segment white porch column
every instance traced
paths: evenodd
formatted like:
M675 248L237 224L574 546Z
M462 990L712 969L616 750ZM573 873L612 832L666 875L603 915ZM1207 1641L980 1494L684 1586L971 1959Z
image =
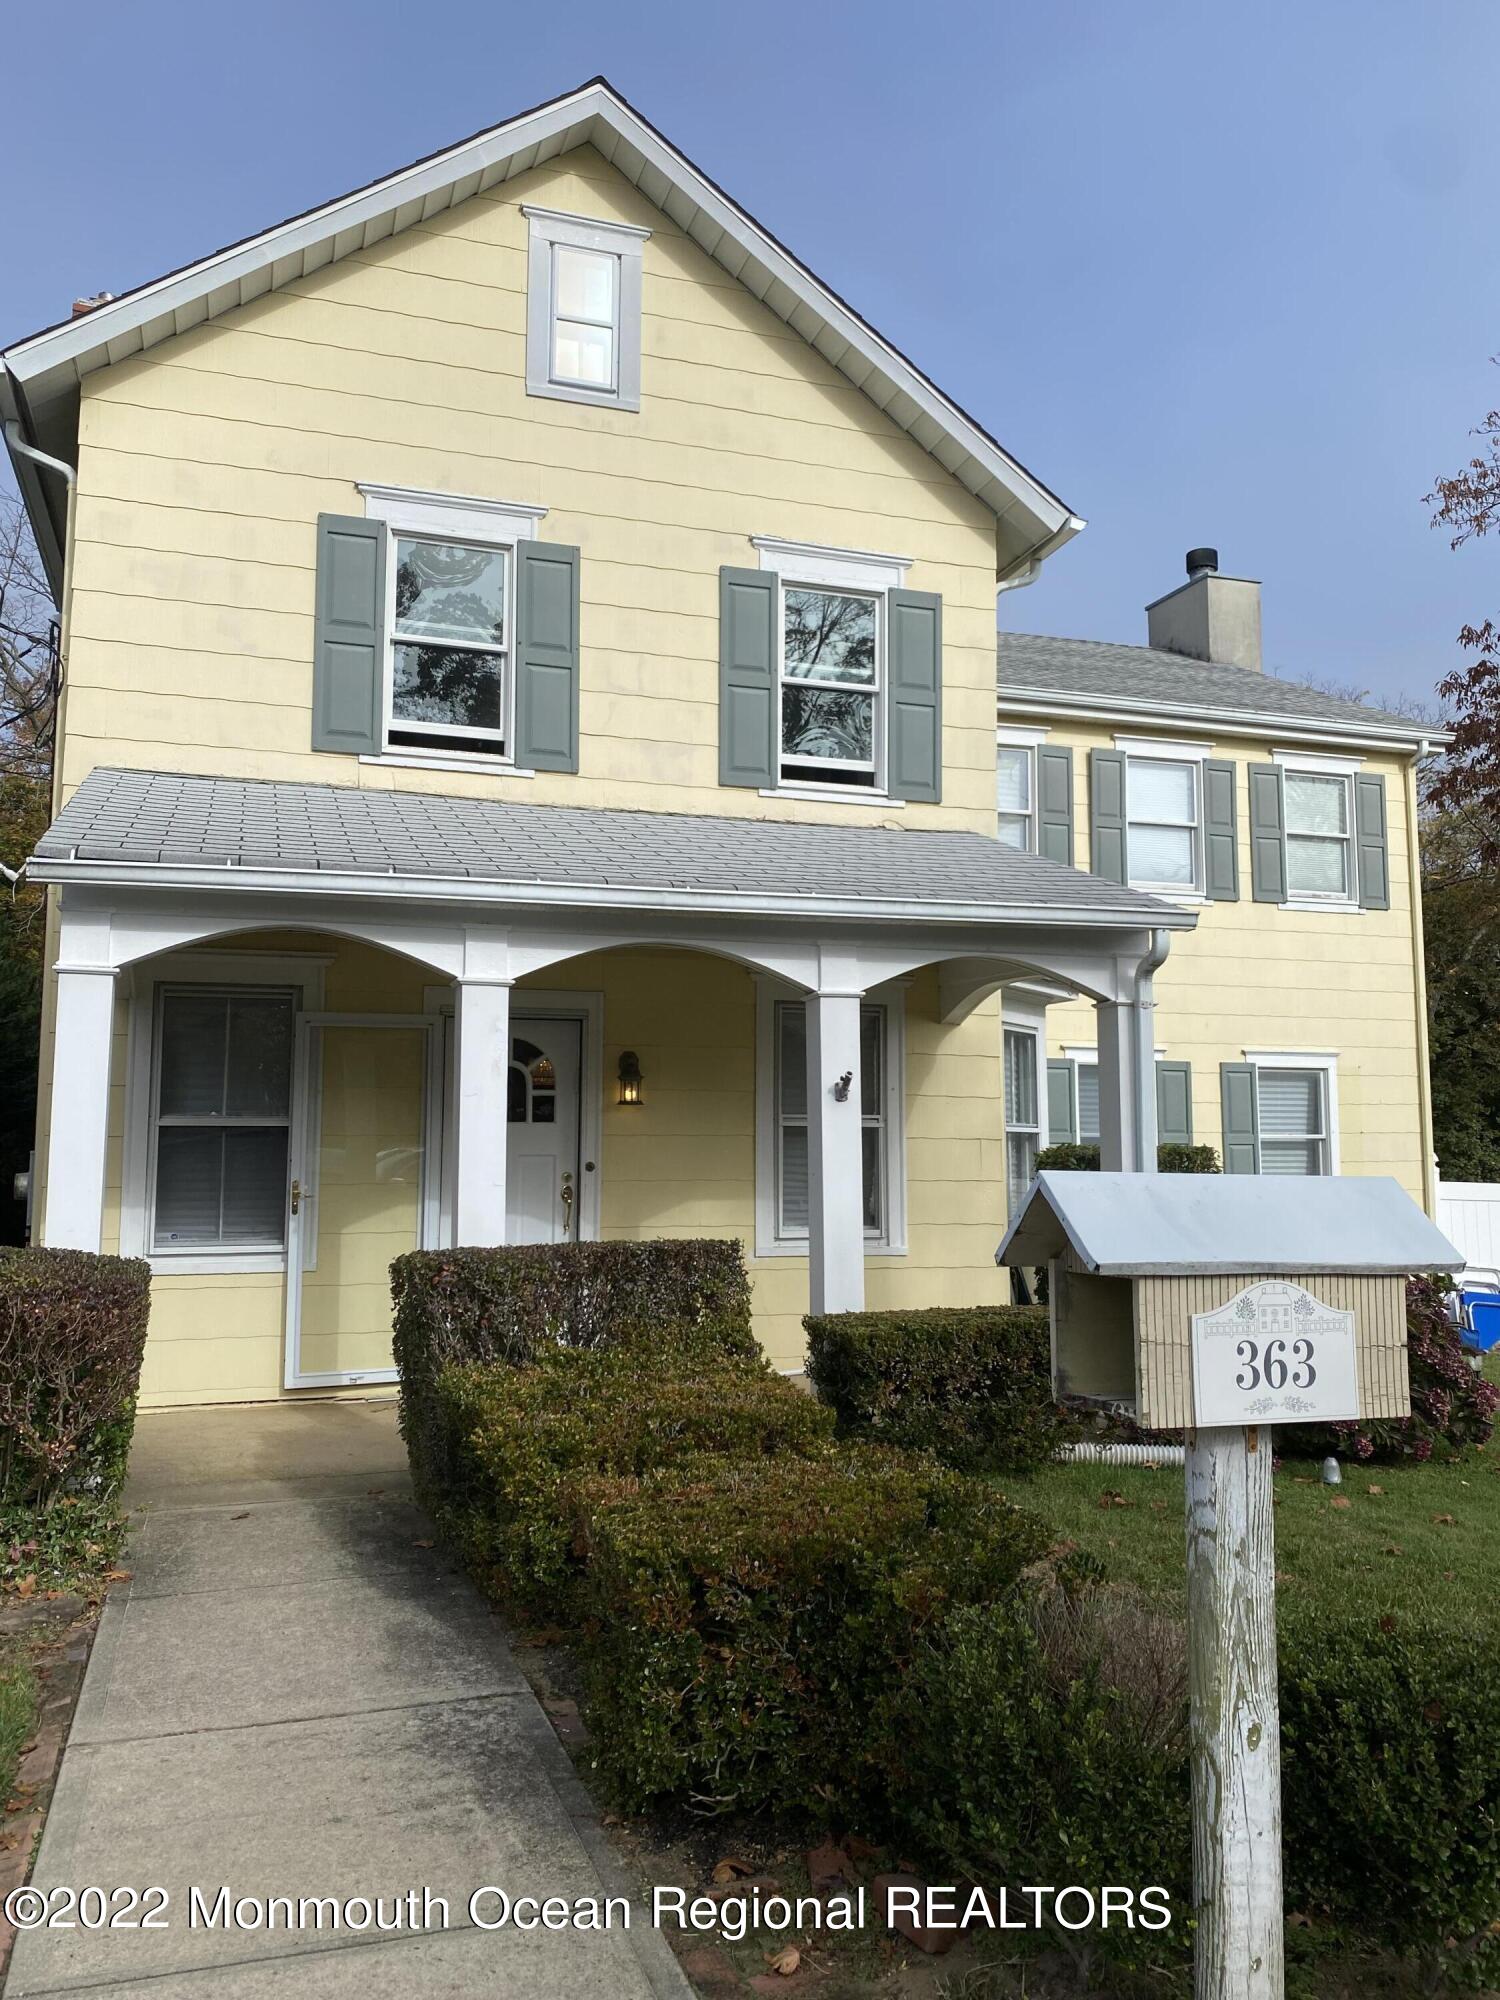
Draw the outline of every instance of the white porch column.
M1121 981L1128 991L1133 984L1133 998L1096 1004L1100 1121L1101 1167L1104 1171L1155 1172L1157 1167L1157 1116L1153 974L1167 956L1168 934L1159 930L1138 967L1126 973Z
M502 978L461 979L456 986L454 1197L454 1246L486 1247L504 1244L506 1233L507 1125L508 1072L510 1052L510 982Z
M860 1034L861 991L810 992L806 1001L807 1103L809 1155L809 1245L810 1309L814 1314L859 1311L864 1307L864 1249Z
M55 1031L43 1239L48 1246L100 1251L108 1130L115 991L115 969L107 965L60 965L56 972Z

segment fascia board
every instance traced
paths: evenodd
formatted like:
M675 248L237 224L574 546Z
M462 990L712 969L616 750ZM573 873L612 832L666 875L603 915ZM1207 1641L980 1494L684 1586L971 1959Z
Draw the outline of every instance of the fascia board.
M1452 733L1441 728L1383 731L1378 727L1269 717L1263 712L1225 709L1186 703L1164 712L1158 704L1124 698L1102 701L1061 690L1002 691L997 702L998 716L1055 717L1060 714L1108 723L1135 722L1148 718L1159 728L1200 730L1217 726L1220 732L1270 740L1347 744L1366 749L1400 751L1415 755L1447 746Z

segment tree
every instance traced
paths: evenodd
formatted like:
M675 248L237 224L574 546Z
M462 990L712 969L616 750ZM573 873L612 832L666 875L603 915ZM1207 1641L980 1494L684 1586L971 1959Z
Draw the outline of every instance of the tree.
M1500 868L1500 628L1492 617L1463 627L1458 642L1473 659L1443 678L1438 693L1453 706L1453 744L1430 795L1435 808L1474 814L1466 823L1465 837L1482 867ZM1426 500L1433 509L1433 524L1448 529L1453 550L1485 535L1500 522L1500 410L1491 410L1473 433L1480 446L1460 472L1438 480Z
M1500 1181L1500 872L1484 861L1478 808L1472 805L1444 812L1427 810L1421 832L1425 949L1434 1141L1442 1175L1451 1180Z

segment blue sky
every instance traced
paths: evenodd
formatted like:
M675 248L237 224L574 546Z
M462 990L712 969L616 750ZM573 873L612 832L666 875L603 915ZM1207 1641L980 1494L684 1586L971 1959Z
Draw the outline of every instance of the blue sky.
M1038 5L760 0L752 10L653 0L562 7L260 0L254 8L74 0L71 8L20 10L7 24L6 228L0 266L0 339L59 318L77 293L123 289L601 72L1090 521L1089 529L1003 610L1011 627L1143 641L1145 602L1177 583L1189 545L1217 544L1226 570L1263 578L1266 661L1278 671L1423 696L1455 660L1458 626L1494 610L1495 544L1451 554L1421 505L1434 475L1463 461L1469 428L1500 395L1500 278L1485 87L1500 58L1500 11L1491 0L1254 0L1054 0Z

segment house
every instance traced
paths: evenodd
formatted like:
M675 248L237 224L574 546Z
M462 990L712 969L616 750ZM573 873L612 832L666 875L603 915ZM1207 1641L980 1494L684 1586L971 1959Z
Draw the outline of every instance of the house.
M998 644L997 808L1001 840L1162 896L1199 919L1156 976L1155 1042L1159 1138L1213 1145L1227 1173L1391 1175L1428 1213L1436 1213L1415 807L1418 762L1447 739L1440 729L1262 671L1259 583L1219 573L1217 551L1197 548L1187 558L1187 581L1147 607L1147 646L1001 633ZM1048 1144L1100 1137L1099 1070L1092 1019L1072 998L1031 985L1007 992L1004 1025L1013 1195L1029 1183L1037 1152Z
M1004 1295L993 1255L1006 1212L999 991L1019 978L1085 998L1111 1166L1155 1160L1152 973L1204 912L994 839L995 590L1060 549L1083 522L601 79L439 153L9 346L0 379L6 438L61 609L63 669L55 821L30 865L50 893L39 1162L41 1240L148 1256L157 1275L142 1397L150 1404L256 1398L390 1382L388 1263L411 1246L707 1233L744 1239L761 1339L781 1366L800 1365L805 1310L981 1302Z

